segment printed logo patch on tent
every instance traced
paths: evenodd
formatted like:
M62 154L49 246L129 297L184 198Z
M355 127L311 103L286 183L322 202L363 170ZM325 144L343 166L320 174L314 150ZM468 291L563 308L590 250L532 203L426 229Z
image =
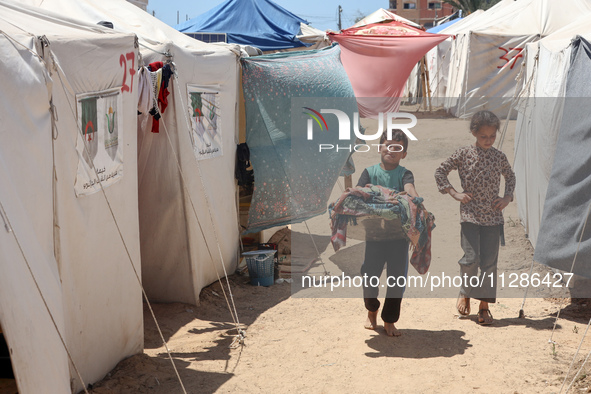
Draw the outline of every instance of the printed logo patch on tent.
M222 155L222 137L220 131L220 116L219 93L194 86L188 86L188 94L190 115L192 132L191 133L195 157L199 160L217 157Z
M123 176L123 146L119 143L122 136L121 122L122 110L121 93L115 89L102 92L77 96L78 126L80 131L77 141L77 149L79 156L77 175L75 183L75 191L77 196L92 194L100 190L100 185L107 187L118 181Z

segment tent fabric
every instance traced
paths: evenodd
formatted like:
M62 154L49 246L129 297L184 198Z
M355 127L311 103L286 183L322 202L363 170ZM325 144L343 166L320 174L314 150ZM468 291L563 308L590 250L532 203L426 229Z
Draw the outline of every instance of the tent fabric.
M234 176L237 133L238 62L239 48L235 45L211 45L192 39L123 0L104 0L99 2L88 0L30 0L49 10L55 10L61 14L81 19L93 24L104 20L113 22L115 31L133 33L137 35L144 64L160 61L174 61L178 78L172 78L169 87L168 106L160 121L160 134L151 133L151 119L141 116L137 123L140 239L142 262L142 282L150 300L162 302L183 302L197 305L201 289L217 280L218 274L223 275L222 260L228 272L232 272L237 263L239 242L226 241L239 239L238 218ZM189 88L218 93L220 116L217 127L222 143L222 155L211 159L196 160L190 126Z
M591 32L587 16L583 16L570 24L537 42L527 45L525 57L526 61L524 84L517 107L518 111L515 141L519 142L515 147L515 162L514 166L517 178L523 180L517 184L516 193L520 218L531 243L536 248L545 199L563 113L564 99L567 72L570 65L571 41L577 34L591 40Z
M263 56L242 59L243 69L243 85L246 108L246 141L248 145L255 178L254 190L249 213L247 232L257 232L268 228L302 221L325 212L329 196L350 153L346 150L326 152L319 152L318 143L336 143L337 133L315 133L313 142L305 140L305 131L292 130L292 126L297 119L301 119L304 106L319 110L322 105L333 105L329 98L349 98L341 108L349 113L357 110L351 85L339 59L340 50L338 46L324 49ZM336 117L325 115L328 130L337 130ZM302 98L307 103L295 108L293 98Z
M309 44L308 49L319 49L332 45L325 32L303 23L300 23L300 31L296 38L305 44Z
M69 392L69 373L67 356L36 287L34 278L38 284L62 335L65 333L64 309L57 263L53 255L53 221L51 169L51 119L48 110L48 99L52 85L51 77L39 59L34 55L37 40L25 31L21 31L11 26L4 20L0 20L0 28L3 32L0 36L0 72L11 77L4 79L2 85L3 93L0 97L0 138L3 142L0 146L0 324L11 353L11 362L20 393L36 393L39 387L50 387L57 392ZM11 16L4 3L0 3L0 8L5 18ZM33 277L26 266L27 261L31 267ZM24 17L35 20L30 14ZM9 224L12 232L6 231Z
M301 23L308 24L308 22L269 0L228 0L196 17L175 26L178 31L186 33L195 32L222 33L227 34L227 42L242 45L251 45L265 51L279 50L305 46L303 42L297 40L296 36L299 32Z
M572 44L572 53L565 94L564 111L545 202L539 234L534 256L534 260L554 268L591 278L591 225L587 221L590 206L589 195L591 195L591 179L588 175L591 161L591 151L588 144L591 139L591 113L587 110L591 93L591 84L588 77L588 70L591 63L591 44L582 37L578 37ZM575 254L577 258L574 266L571 270Z
M451 20L431 28L426 30L429 33L435 34L437 33L441 33L444 29L448 28L464 19L462 18L457 18L452 20Z
M121 360L143 350L143 316L141 292L133 268L140 272L140 261L135 127L137 99L134 93L121 90L124 75L129 71L120 64L121 56L137 59L135 35L119 33L35 8L7 1L0 1L2 69L10 77L3 80L0 133L3 141L0 157L0 196L5 213L14 229L14 236L3 233L0 247L1 287L0 319L10 347L20 393L37 393L41 387L48 387L51 392L70 392L70 378L73 391L83 388L73 370L69 370L64 348L49 317L25 263L29 263L73 360L87 384L99 380ZM74 189L79 163L86 159L74 148L82 136L76 106L79 95L109 91L109 97L118 97L118 104L112 103L116 112L120 112L117 141L123 152L123 172L120 180L104 189L126 245L125 249L102 192L77 197ZM23 247L24 258L15 247L16 239ZM50 116L50 103L54 106L55 124ZM127 73L127 81L131 84L134 78Z
M459 18L449 22L457 22L450 25L445 24L440 26L448 25L440 31L432 31L437 28L427 30L427 32L432 33L449 34L450 36L429 51L426 56L426 63L429 74L429 85L431 92L432 102L434 106L442 106L447 93L448 80L448 76L450 68L451 51L452 41L456 38L452 36L462 26L468 25L467 24L485 11L479 10L473 12L464 18ZM418 82L418 78L409 78L410 85L406 89L411 95L416 96L419 89ZM418 66L416 66L412 73L418 73Z
M387 22L391 21L400 22L407 25L412 26L416 28L420 28L420 25L385 9L381 8L371 14L365 17L353 25L352 28L360 27L375 23Z
M582 15L591 16L591 3L585 0L570 0L562 3L550 0L536 0L510 1L504 0L474 19L468 24L462 25L461 31L457 31L452 46L452 65L449 71L447 95L450 99L445 106L455 115L461 117L469 117L479 109L488 109L500 116L506 116L509 111L509 106L520 86L515 82L522 67L525 46L560 29ZM496 104L487 106L487 98L496 98Z
M397 112L405 84L413 67L429 50L449 37L445 35L435 35L410 27L398 22L392 22L385 24L372 24L362 27L343 30L340 34L329 33L330 39L341 46L341 60L349 77L359 104L359 112L362 117L377 117L380 113ZM387 30L388 35L379 35L379 32ZM377 33L373 35L363 35L373 32Z

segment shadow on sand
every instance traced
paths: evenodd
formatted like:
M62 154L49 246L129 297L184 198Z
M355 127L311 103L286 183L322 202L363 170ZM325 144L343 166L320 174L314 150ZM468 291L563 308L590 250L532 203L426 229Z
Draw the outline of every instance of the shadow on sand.
M435 331L414 329L400 329L402 336L394 338L387 336L383 331L383 327L379 326L376 330L376 335L366 341L367 345L375 351L366 353L367 357L375 358L380 357L419 358L449 357L464 354L468 348L472 347L468 340L463 338L466 332L458 330L439 330Z

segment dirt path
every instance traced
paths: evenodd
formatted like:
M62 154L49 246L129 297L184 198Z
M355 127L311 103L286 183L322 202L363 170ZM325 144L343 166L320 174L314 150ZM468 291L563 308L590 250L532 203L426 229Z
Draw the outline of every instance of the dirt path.
M246 277L232 276L231 283L240 321L246 328L245 347L230 349L235 331L219 283L204 289L200 306L170 304L153 306L188 393L257 393L261 392L312 393L362 392L443 393L523 393L558 392L591 316L591 306L583 302L574 304L539 298L535 290L531 290L525 306L526 319L518 319L524 289L502 296L491 308L495 321L494 326L484 327L476 324L476 303L471 304L473 313L468 319L458 319L455 309L455 295L414 297L409 290L403 301L401 318L397 326L403 333L399 338L386 337L381 328L373 332L363 328L366 313L361 298L309 297L304 291L293 295L288 282L266 288L250 286ZM459 241L459 208L454 200L437 192L433 177L434 169L458 147L473 142L466 121L446 119L421 119L414 131L419 140L411 143L408 156L401 164L413 171L418 192L424 197L427 208L435 214L437 226L433 233L431 273L458 273L457 261L461 256ZM150 316L145 314L145 353L123 361L105 380L96 384L93 393L173 393L182 392ZM499 271L521 273L529 272L533 251L518 221L516 204L512 202L505 212L505 246L500 249ZM335 255L328 241L329 231L327 214L307 222L322 251L327 270L333 274L358 271L363 253L363 243L349 242L347 247ZM363 168L379 162L376 154L357 156L354 183ZM590 392L591 380L585 376L589 367L585 365L584 376L577 381L573 392ZM591 348L590 337L583 344L575 366L579 366ZM512 161L513 140L508 136L503 148ZM554 317L562 305L561 317L553 334ZM323 274L322 266L314 266L310 273ZM536 265L534 271L543 274L551 271ZM342 189L336 187L332 197L337 198ZM551 336L555 344L547 342Z

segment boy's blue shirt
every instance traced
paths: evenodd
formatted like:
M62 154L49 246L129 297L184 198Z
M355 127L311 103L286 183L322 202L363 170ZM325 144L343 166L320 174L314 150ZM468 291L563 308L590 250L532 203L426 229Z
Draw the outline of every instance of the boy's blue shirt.
M404 191L403 178L407 170L405 167L398 165L395 169L387 171L381 168L380 163L375 165L367 168L368 173L370 177L370 183L374 185L378 185L390 188L391 189L395 189L400 192Z

